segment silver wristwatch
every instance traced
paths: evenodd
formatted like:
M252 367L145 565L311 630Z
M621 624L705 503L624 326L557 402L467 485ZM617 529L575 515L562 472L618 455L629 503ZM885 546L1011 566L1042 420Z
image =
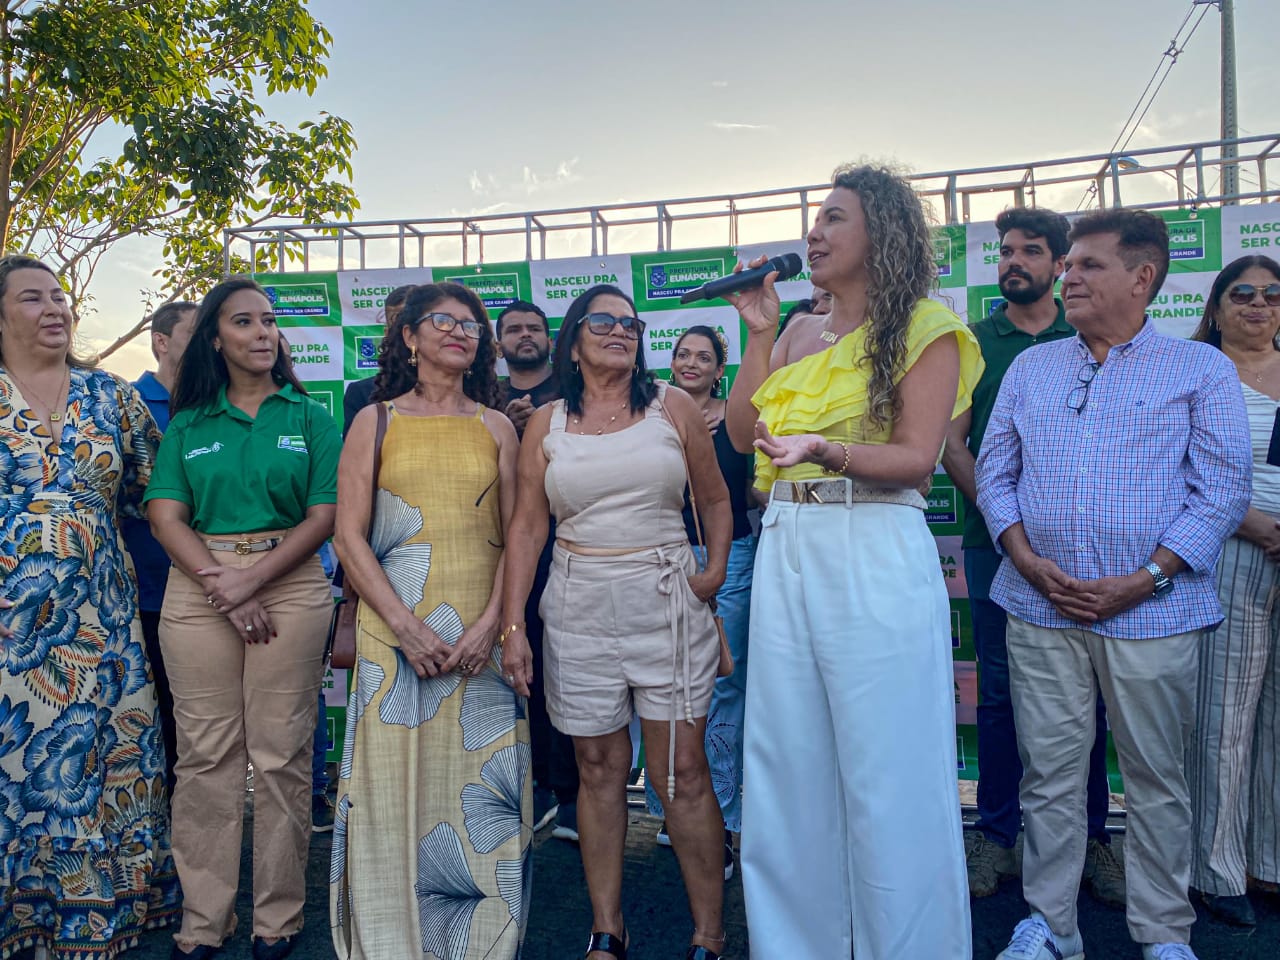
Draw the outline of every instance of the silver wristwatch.
M1145 564L1143 568L1153 577L1154 583L1153 596L1159 597L1171 591L1174 586L1173 580L1165 574L1161 567L1153 561Z

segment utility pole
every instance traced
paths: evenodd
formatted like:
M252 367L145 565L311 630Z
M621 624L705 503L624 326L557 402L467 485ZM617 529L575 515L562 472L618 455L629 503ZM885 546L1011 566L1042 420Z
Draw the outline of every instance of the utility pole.
M1220 7L1221 27L1221 133L1223 140L1235 140L1239 137L1238 127L1235 48L1234 31L1234 0L1222 0ZM1233 161L1237 155L1237 145L1231 144L1223 147L1222 155L1224 162L1221 177L1221 193L1231 197L1239 192L1238 168ZM1238 202L1231 198L1226 204L1234 205Z
M1221 75L1220 84L1220 136L1223 141L1235 140L1239 137L1238 126L1234 15L1234 0L1193 0L1194 5L1209 4L1218 6L1220 13L1220 27L1221 33L1220 56ZM1238 168L1234 162L1238 154L1237 146L1233 143L1224 145L1221 150L1220 193L1229 197L1239 193ZM1224 205L1235 205L1237 200L1223 200Z

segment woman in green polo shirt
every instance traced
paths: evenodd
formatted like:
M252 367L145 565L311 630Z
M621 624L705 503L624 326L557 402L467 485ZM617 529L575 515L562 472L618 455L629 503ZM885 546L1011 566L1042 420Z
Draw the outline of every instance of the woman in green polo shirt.
M253 763L255 779L253 957L263 960L285 957L302 923L310 817L310 753L331 597L316 550L332 534L336 505L336 470L341 442L336 423L322 405L308 397L294 375L266 293L250 278L234 277L213 288L202 302L170 405L173 413L146 496L152 530L173 561L161 616L160 638L174 696L178 746L173 811L174 855L184 893L184 916L172 957L209 957L234 930L246 761Z

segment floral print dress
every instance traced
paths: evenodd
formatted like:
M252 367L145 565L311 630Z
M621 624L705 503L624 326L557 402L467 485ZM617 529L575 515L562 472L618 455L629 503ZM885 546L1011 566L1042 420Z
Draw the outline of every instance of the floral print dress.
M0 595L13 603L0 617L15 636L0 641L0 959L39 943L63 960L106 960L137 943L141 930L166 925L177 916L181 898L169 846L169 811L164 785L164 755L155 692L138 619L136 585L119 535L118 518L124 510L136 513L161 435L143 401L128 383L103 371L72 368L62 438L55 440L26 404L12 378L0 366Z
M531 822L530 744L523 702L501 677L497 647L485 669L468 678L455 671L420 680L399 649L394 634L372 608L361 605L358 616L357 661L349 702L331 865L331 921L338 960L421 957L425 960L515 960L522 950L529 902ZM502 552L497 446L481 418L400 416L392 409L383 447L370 545L395 591L450 646L485 609Z

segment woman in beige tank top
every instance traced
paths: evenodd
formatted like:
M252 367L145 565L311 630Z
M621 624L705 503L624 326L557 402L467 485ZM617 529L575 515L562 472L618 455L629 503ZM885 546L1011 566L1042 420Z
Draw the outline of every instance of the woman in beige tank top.
M554 369L564 398L535 411L526 429L520 452L516 509L508 529L504 593L504 670L517 690L526 695L534 667L521 622L551 513L558 521L552 570L540 606L545 628L543 663L548 714L557 728L573 737L581 778L577 825L594 918L587 959L626 958L628 938L621 912L622 857L626 828L625 786L633 752L627 727L635 711L641 719L650 779L667 799L668 828L688 890L695 928L687 956L691 960L718 960L723 947L722 823L702 744L718 658L718 642L709 606L725 575L732 525L728 496L701 413L686 394L655 383L647 372L641 338L644 328L629 297L616 287L602 285L586 291L569 308L556 345ZM681 519L687 471L706 531L709 564L699 573Z

